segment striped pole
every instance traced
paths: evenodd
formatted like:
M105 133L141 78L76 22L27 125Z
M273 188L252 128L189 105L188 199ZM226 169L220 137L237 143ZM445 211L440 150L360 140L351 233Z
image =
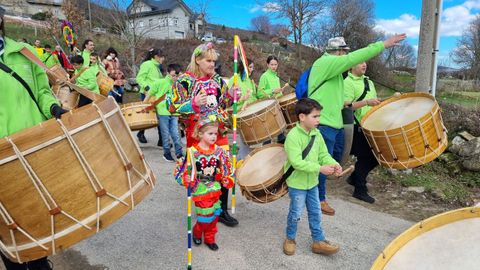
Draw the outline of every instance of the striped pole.
M233 144L232 148L233 172L233 178L234 184L232 190L232 214L235 214L235 209L236 199L235 195L236 187L236 178L237 156L237 146L236 142L237 138L237 91L234 91L233 114ZM234 81L233 85L238 87L238 42L239 38L236 34L234 37Z
M191 270L192 268L192 230L191 213L192 207L191 192L190 183L195 180L194 179L193 161L191 155L191 150L189 147L187 153L187 173L191 176L190 180L187 184L187 237L188 241L187 246L187 270Z

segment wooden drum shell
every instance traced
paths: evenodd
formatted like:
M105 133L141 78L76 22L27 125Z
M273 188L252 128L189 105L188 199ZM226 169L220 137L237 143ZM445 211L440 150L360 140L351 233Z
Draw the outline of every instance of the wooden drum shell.
M289 94L281 97L278 100L287 125L287 129L289 129L293 128L296 124L298 120L298 119L295 112L295 105L296 105L298 101L294 92Z
M109 92L113 89L114 85L114 80L100 71L97 75L97 83L99 87L100 93L100 94L104 96L108 96Z
M53 92L60 102L63 109L67 110L71 110L77 108L78 106L79 101L79 97L80 97L78 92L70 88L69 86L61 84L56 84L52 86L52 88Z
M143 111L146 108L151 105L150 103L138 102L134 102L132 103L128 103L121 106L121 111L127 122L129 126L132 131L141 130L157 127L158 125L158 119L156 113L154 109L147 112Z

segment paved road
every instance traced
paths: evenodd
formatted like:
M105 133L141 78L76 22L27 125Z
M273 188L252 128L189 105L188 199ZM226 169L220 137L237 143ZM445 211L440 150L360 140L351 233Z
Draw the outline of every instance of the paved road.
M204 245L193 248L193 269L350 269L354 270L369 269L375 259L384 247L400 233L412 225L412 223L389 215L372 211L359 205L332 198L331 203L338 212L335 217L323 217L322 223L328 240L341 245L340 253L330 257L310 253L310 237L306 215L300 223L297 239L297 253L293 256L285 256L282 251L282 246L289 200L285 197L275 202L263 205L250 202L240 195L237 200L237 210L235 216L240 222L239 227L231 228L218 224L217 244L221 247L218 252L212 252ZM55 262L55 270L92 269L126 269L130 270L165 269L186 269L186 191L174 181L171 174L174 164L165 162L162 158L163 152L156 145L156 130L149 130L146 134L149 143L141 146L157 177L157 188L133 211L104 231L76 245L68 251L51 259Z

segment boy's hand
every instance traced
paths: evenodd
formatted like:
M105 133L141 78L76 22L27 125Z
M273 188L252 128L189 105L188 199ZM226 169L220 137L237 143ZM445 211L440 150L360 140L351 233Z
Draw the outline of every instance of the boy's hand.
M330 175L334 173L335 171L335 167L331 165L325 165L320 167L320 173L324 174L325 175Z
M342 167L341 166L337 164L337 165L334 166L335 172L335 176L341 176L341 175L343 171Z

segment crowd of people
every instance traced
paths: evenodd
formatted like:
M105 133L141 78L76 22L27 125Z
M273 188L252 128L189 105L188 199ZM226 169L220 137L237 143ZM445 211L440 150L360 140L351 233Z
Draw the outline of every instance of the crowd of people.
M158 144L163 151L164 160L176 163L174 174L178 183L191 189L196 208L197 222L193 228L193 243L199 245L203 242L212 250L220 249L215 240L217 222L234 227L240 223L227 212L229 191L233 184L233 171L230 159L227 131L228 108L232 106L235 93L238 98L239 108L244 108L260 99L277 98L283 95L285 90L278 75L279 61L275 56L268 56L258 86L251 76L256 67L251 60L246 68L240 64L238 85L233 85L233 78L226 82L218 70L218 54L212 42L197 46L192 53L188 66L182 69L182 63L168 63L168 58L159 47L148 50L135 79L140 87L140 101L150 102L160 99L156 106L158 121ZM287 160L284 166L286 172L293 168L286 180L289 189L290 205L286 220L286 230L283 250L286 255L295 254L297 225L306 207L313 242L311 246L312 252L329 255L337 252L339 247L327 240L321 226L321 215L335 215L335 210L326 201L326 175L341 174L340 160L343 152L344 137L342 109L349 106L355 110L356 125L352 153L357 156L356 169L347 181L355 187L353 197L373 204L374 200L368 193L366 178L369 172L378 165L369 148L359 124L362 118L371 107L379 104L373 83L365 75L367 61L406 38L402 33L352 52L341 36L329 40L324 54L314 62L308 81L308 98L302 98L296 103L295 112L299 121L286 135L282 134L277 138L277 142L284 142ZM25 40L15 41L6 37L2 15L4 11L0 8L1 31L0 40L0 78L3 97L0 101L0 109L5 117L0 118L0 139L53 117L60 118L64 111L52 94L45 72L26 58L19 52L22 47L35 52L48 68L58 65L71 73L71 82L99 94L97 75L100 71L114 80L114 87L110 93L118 103L122 103L125 79L117 52L114 48L108 48L101 61L92 40L86 39L79 54L69 55L58 45L54 48L36 39L33 46L28 45ZM15 269L52 269L46 258L22 264L12 262L2 254L2 258L8 270ZM184 151L179 130L179 118L183 122L186 141ZM250 149L239 139L240 150L238 158L243 158ZM143 130L136 134L140 143L148 142ZM82 95L78 106L84 106L92 102ZM21 82L8 71L9 67L27 82ZM192 164L193 182L187 170L187 160ZM349 71L346 78L341 74Z

